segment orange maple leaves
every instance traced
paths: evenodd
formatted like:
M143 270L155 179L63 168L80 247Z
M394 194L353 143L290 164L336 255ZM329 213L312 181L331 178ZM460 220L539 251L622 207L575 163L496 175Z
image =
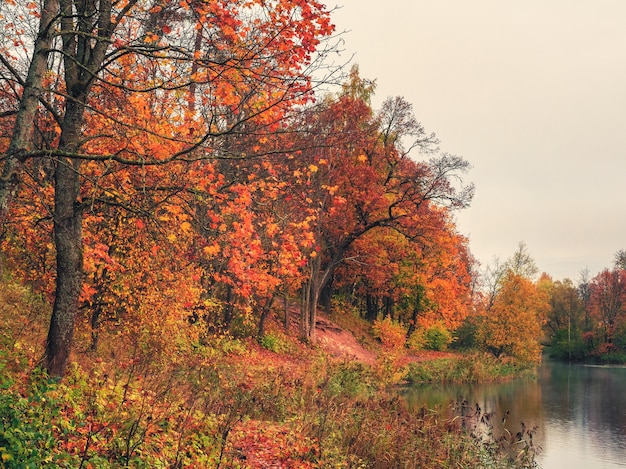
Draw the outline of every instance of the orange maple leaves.
M447 220L445 208L429 194L453 197L444 175L433 174L428 163L418 163L404 156L397 136L421 131L410 118L394 123L389 108L377 116L368 104L370 88L355 75L342 94L328 98L320 107L306 107L313 98L309 74L317 60L315 53L334 30L323 3L298 0L202 2L191 0L148 5L142 2L121 2L112 9L117 14L101 67L93 74L75 154L69 155L79 170L77 206L83 216L84 284L80 302L91 313L92 327L133 325L135 331L180 321L192 308L211 300L228 319L239 313L254 318L259 308L266 310L277 295L292 296L307 282L314 287L314 299L339 265L338 284L351 276L399 301L418 285L427 285L431 301L453 326L462 309L466 280L458 254L463 252L463 243ZM40 145L52 155L49 162L39 155L27 161L30 184L20 187L19 203L12 207L15 222L3 240L4 253L12 256L27 278L44 278L39 287L52 295L54 277L53 246L50 240L50 217L54 217L53 168L61 163L56 157L64 108L68 103L62 75L50 70L45 82L50 99L41 109L38 127L46 135ZM407 275L406 257L419 263L420 275ZM422 179L444 183L421 190ZM19 239L33 240L27 250ZM344 263L346 255L359 262Z

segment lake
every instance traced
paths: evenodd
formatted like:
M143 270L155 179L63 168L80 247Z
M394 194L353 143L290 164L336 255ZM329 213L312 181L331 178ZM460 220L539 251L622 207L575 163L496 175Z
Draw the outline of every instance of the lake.
M464 399L472 405L478 404L484 412L494 412L497 427L508 411L505 427L515 434L520 430L522 421L527 427L536 427L532 442L542 448L536 459L542 469L609 469L626 467L626 368L577 365L546 362L539 368L536 380L519 380L509 383L484 385L448 385L414 386L407 390L407 398L412 405L445 408L453 402Z

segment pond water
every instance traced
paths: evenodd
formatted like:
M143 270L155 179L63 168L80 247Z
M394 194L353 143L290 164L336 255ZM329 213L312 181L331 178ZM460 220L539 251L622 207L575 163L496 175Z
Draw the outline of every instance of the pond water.
M518 380L510 383L486 385L446 385L414 386L408 389L406 397L414 407L444 408L463 399L473 405L478 404L484 412L494 413L494 422L500 423L506 414L506 428L514 434L520 430L522 421L527 428L536 427L532 442L542 447L536 459L542 469L609 469L626 467L626 367L606 367L565 364L546 362L539 368L536 380Z

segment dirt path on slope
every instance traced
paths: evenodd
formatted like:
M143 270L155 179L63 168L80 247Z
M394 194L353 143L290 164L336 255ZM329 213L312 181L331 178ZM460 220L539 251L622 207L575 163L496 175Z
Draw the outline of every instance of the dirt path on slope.
M350 330L347 330L334 323L327 315L318 312L316 323L316 339L317 345L325 350L329 354L338 358L349 360L355 360L370 365L375 363L377 356L377 352L369 349L361 344ZM405 358L406 362L417 362L449 357L457 355L453 352L441 352L435 351L423 350L417 353L407 353ZM296 331L300 312L296 309L290 309L290 327Z
M332 355L340 358L353 359L371 365L376 361L377 353L363 346L355 337L351 331L343 329L326 316L322 314L316 319L316 335L318 345ZM404 359L406 363L413 362L419 362L443 358L449 358L459 355L454 352L422 350L416 353L408 353Z
M368 364L373 364L376 359L376 354L359 343L352 332L343 329L325 317L318 317L316 321L316 336L318 345L331 354L338 357L348 359L353 359Z

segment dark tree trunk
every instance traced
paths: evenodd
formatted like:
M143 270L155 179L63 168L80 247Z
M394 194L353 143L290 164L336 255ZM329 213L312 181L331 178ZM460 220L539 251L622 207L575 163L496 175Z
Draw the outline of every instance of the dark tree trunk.
M412 313L411 320L409 321L409 325L406 336L408 340L411 336L415 331L416 329L416 321L419 314L419 309L416 307L414 307Z
M59 159L55 174L55 201L54 234L56 249L56 257L57 279L55 298L46 347L46 365L50 375L56 377L62 377L65 372L71 350L75 323L83 280L83 259L82 214L78 200L79 186L78 164L69 159Z
M315 331L317 312L317 305L319 300L320 290L323 285L324 279L320 277L320 263L319 256L311 260L310 267L310 273L308 281L303 285L301 311L301 325L300 330L301 334L301 338L304 342L315 343Z
M230 327L233 317L233 298L232 291L233 289L231 285L226 285L226 297L223 315L224 327L228 329Z
M315 289L312 291L312 295L310 299L309 312L309 329L308 336L309 342L314 344L316 340L316 334L317 312L317 308L319 297L318 291L319 290Z
M265 336L265 324L270 312L274 301L274 296L268 300L266 305L262 309L261 314L259 319L257 339L260 340Z
M83 280L82 208L80 198L80 158L60 157L56 160L55 179L54 234L56 252L57 281L54 304L46 345L45 362L50 375L59 378L64 375L71 351L76 317ZM59 0L58 8L60 13L61 37L63 43L65 83L68 95L64 112L58 149L70 155L80 150L85 110L88 96L105 57L114 26L111 21L112 4L109 0L97 3L93 0L75 3L70 0ZM97 40L93 38L94 18L97 18Z
M289 300L286 294L283 298L284 311L283 326L285 331L288 332L289 330Z
M378 306L378 298L374 296L367 292L366 297L366 320L370 322L374 322L377 318L379 309Z
M320 298L320 303L324 310L328 314L332 314L332 306L333 284L334 276L330 276L328 281L321 291Z
M310 280L302 285L301 293L300 316L300 329L299 327L300 334L301 341L308 342L309 318L309 313L311 290L311 280Z
M45 360L49 375L56 377L63 377L68 362L72 344L75 323L83 281L83 259L82 210L80 204L80 161L69 158L58 158L55 172L54 238L56 249L56 259L57 281L53 310L47 339ZM84 94L78 94L76 101L69 101L66 106L66 112L63 124L59 148L71 152L77 150L84 111Z
M393 298L389 296L385 296L383 300L384 304L385 317L390 317L390 319L394 320L394 303Z
M407 339L411 337L411 335L415 332L416 328L417 320L422 307L423 295L423 289L420 285L416 291L416 296L415 301L413 307L411 319L409 322L409 326L407 332L407 336L406 334Z
M100 318L102 311L101 305L96 305L93 309L90 322L91 326L91 339L90 352L97 352L99 340L99 334Z

